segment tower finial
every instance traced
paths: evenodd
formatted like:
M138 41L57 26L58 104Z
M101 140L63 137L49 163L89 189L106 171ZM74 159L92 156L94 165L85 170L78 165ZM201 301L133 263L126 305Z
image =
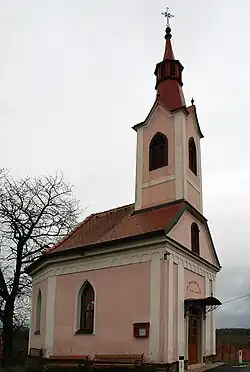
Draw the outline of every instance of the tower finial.
M166 7L166 10L160 14L163 15L166 19L166 30L165 39L171 39L172 35L171 34L170 19L174 17L175 16L171 14L169 7Z

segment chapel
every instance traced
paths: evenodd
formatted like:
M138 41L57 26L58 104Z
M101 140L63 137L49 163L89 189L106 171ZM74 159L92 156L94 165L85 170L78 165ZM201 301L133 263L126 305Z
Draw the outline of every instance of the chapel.
M172 367L198 365L212 361L216 353L215 322L214 309L221 304L216 295L216 276L221 267L203 210L201 151L201 140L203 136L199 122L196 107L193 100L190 105L186 104L183 89L183 65L173 54L171 29L169 25L170 14L166 13L167 21L163 59L154 67L156 98L144 121L133 126L137 140L135 200L132 204L90 215L68 235L45 253L27 269L32 279L32 310L29 347L42 349L45 358L87 355L90 361L103 358L107 360L123 355L142 355L142 363L167 365Z

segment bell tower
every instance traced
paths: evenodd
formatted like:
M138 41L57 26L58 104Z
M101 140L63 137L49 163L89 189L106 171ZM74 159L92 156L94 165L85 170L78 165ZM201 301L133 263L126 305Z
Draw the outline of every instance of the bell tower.
M173 17L167 8L163 14L167 20L167 26L165 32L165 46L163 60L157 64L155 69L156 83L156 99L146 119L133 127L137 133L136 183L135 207L136 211L157 207L180 200L186 200L202 214L202 190L201 161L200 140L203 136L200 129L195 105L193 99L190 106L186 105L182 88L183 84L182 75L184 67L174 56L171 40L170 18Z

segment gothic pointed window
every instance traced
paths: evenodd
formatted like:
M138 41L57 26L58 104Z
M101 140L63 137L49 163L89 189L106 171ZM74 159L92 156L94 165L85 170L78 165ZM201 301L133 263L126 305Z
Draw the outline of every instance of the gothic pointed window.
M88 333L93 333L94 329L94 307L95 295L94 290L91 284L87 281L83 284L83 285L81 289L79 299L80 303L79 310L80 314L79 315L79 332Z
M41 314L42 298L41 291L40 289L37 297L36 306L36 310L35 327L35 334L40 334L41 322Z
M189 167L192 172L196 175L197 175L197 154L195 142L193 137L192 136L189 140Z
M168 142L167 138L164 134L160 133L157 133L152 139L150 143L149 150L149 171L154 170L168 165Z
M191 248L192 252L198 255L200 254L200 250L199 233L199 228L196 222L191 225Z

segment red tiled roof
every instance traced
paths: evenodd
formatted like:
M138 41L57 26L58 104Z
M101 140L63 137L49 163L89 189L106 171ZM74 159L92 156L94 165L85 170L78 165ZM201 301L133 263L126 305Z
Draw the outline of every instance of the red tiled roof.
M48 253L53 252L53 253L65 250L97 244L111 242L125 238L133 237L152 232L160 231L167 227L176 217L177 213L181 211L185 206L183 202L152 210L134 213L134 204L128 205L104 212L93 214L88 217L81 223L67 236L55 246L46 252Z

